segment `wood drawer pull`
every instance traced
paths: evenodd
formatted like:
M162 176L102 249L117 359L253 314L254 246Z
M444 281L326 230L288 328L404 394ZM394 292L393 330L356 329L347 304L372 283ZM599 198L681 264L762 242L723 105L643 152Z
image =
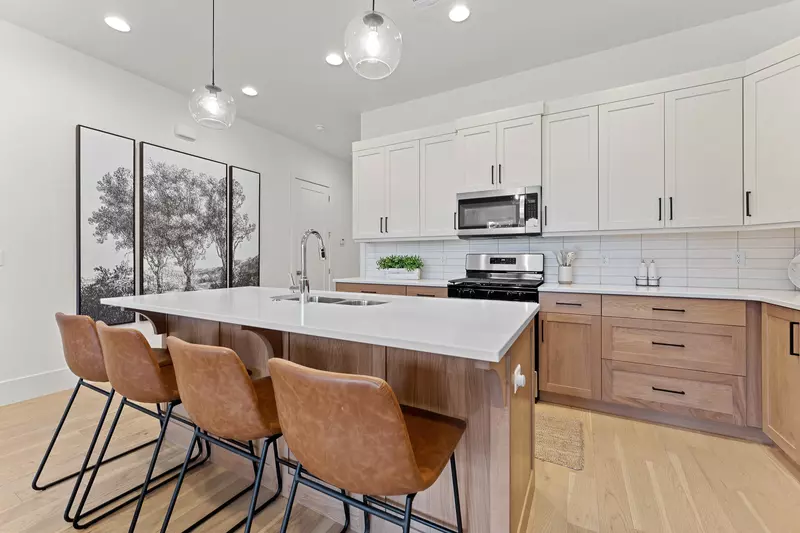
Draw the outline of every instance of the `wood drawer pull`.
M665 308L653 307L652 309L653 311L672 312L680 313L684 313L687 311L684 309L675 309Z
M683 344L667 343L662 342L652 341L652 345L657 346L663 346L680 348L684 348L687 347Z
M360 290L361 293L372 294L377 294L377 291Z
M556 305L569 306L578 307L582 307L582 303L572 302L556 302Z
M678 391L660 388L653 386L651 390L661 392L679 395L685 395L685 391Z

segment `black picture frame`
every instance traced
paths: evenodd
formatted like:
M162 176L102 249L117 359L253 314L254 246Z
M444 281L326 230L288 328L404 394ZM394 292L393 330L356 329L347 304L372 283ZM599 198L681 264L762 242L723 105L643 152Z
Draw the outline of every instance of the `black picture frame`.
M92 312L84 308L82 267L84 263L83 257L84 249L82 245L83 204L83 155L82 150L84 146L82 132L89 131L123 140L131 144L130 160L131 184L130 205L133 215L130 228L133 246L130 252L133 257L132 262L133 289L129 294L115 293L108 296L131 296L135 294L137 285L136 250L136 224L135 220L136 204L136 178L137 174L136 159L136 140L130 137L81 124L75 126L76 150L76 245L77 249L76 258L76 314L87 314L95 320L102 320L110 325L116 325L136 322L135 312L122 310L117 308L108 308L107 314L100 310Z
M262 252L261 241L261 173L256 171L233 165L229 166L228 185L229 189L228 196L229 200L228 217L229 252L228 250L229 264L228 270L229 276L229 287L252 286L261 286L261 257ZM256 219L256 225L257 255L258 259L257 264L257 280L255 285L249 284L237 284L235 281L235 263L236 259L235 254L233 221L235 216L234 201L234 187L235 173L237 170L255 175L257 182L258 211Z
M138 190L139 200L138 219L139 243L137 260L138 264L139 294L148 294L145 289L145 276L144 265L147 246L145 228L145 181L147 148L157 149L221 166L222 170L219 175L225 182L226 197L224 202L226 213L223 221L226 231L226 242L224 246L225 252L229 254L230 245L229 222L230 200L229 196L230 184L228 167L226 163L209 158L163 146L147 142L142 140L139 144L139 173ZM228 287L230 278L229 255L223 265L226 270L224 287Z

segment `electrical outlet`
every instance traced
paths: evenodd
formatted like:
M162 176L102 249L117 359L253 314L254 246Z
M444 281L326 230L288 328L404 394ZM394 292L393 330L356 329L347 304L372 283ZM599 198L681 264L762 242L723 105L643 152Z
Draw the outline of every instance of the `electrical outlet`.
M746 255L744 251L736 251L733 258L737 266L741 267L745 265L746 259Z
M609 266L610 262L610 256L607 254L601 254L601 265L604 266Z
M344 247L345 245L345 239L343 238L341 239L340 240L340 247Z

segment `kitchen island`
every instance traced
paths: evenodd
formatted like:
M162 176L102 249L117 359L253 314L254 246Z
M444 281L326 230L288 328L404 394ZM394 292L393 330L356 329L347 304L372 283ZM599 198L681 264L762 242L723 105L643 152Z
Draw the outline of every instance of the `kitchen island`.
M429 299L381 295L368 298L373 305L364 305L364 294L313 292L323 301L304 304L287 298L288 290L252 287L105 299L102 303L137 311L148 319L158 334L174 335L189 342L226 346L235 350L255 376L266 375L269 357L283 357L306 366L329 371L376 376L386 380L402 403L467 420L467 430L456 451L465 530L474 533L526 532L534 491L532 377L534 352L534 321L539 304L475 300ZM415 511L449 526L455 527L451 482L446 474L439 481L415 500ZM340 505L316 493L298 493L299 502L342 523ZM393 526L374 519L372 531L392 531ZM353 531L363 530L361 513L354 513Z

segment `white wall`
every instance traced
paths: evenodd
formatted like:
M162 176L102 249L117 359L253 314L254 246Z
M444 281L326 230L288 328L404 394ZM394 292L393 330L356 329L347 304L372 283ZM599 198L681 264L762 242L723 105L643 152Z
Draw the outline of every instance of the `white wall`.
M741 61L800 35L800 0L775 7L727 19L535 69L391 106L361 113L361 140L444 123L463 117L534 102L574 96Z
M242 120L226 133L198 129L199 138L195 144L178 140L173 134L174 123L191 123L187 108L187 95L181 95L0 20L0 70L2 78L0 113L0 250L5 251L5 262L0 268L0 405L73 386L74 379L65 368L54 312L75 312L76 275L75 210L75 125L83 124L262 172L262 284L286 287L290 260L288 230L291 176L299 176L330 186L334 197L332 239L336 249L332 267L334 277L358 274L358 247L351 241L351 165ZM337 245L342 237L347 243L343 249Z

